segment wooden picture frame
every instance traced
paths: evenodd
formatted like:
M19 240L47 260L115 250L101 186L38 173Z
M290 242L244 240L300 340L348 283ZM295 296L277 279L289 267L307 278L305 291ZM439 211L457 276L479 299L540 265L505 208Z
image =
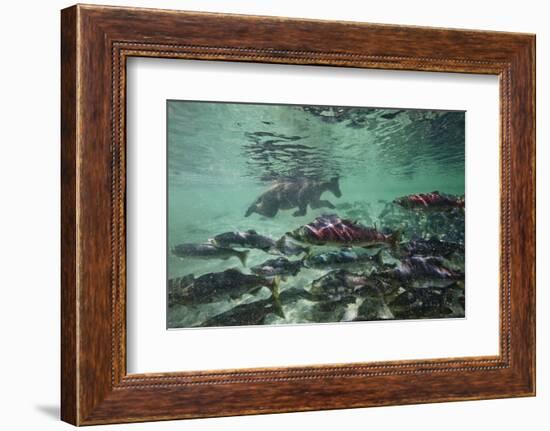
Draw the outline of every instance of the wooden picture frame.
M81 425L360 407L526 396L535 395L535 35L523 34L384 25L204 13L77 5L62 11L61 41L62 57L62 151L62 236L61 417L65 422ZM499 75L500 81L501 212L500 225L500 354L496 356L274 368L127 375L126 369L125 198L126 184L125 167L126 149L125 124L126 60L132 56L350 67L401 70L455 72Z

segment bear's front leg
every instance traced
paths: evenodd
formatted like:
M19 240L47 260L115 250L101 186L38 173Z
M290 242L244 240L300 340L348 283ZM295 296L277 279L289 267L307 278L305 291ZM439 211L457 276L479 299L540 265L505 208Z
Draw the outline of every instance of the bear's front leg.
M300 205L298 210L293 213L294 218L295 217L302 216L306 215L307 211L307 204L305 205Z

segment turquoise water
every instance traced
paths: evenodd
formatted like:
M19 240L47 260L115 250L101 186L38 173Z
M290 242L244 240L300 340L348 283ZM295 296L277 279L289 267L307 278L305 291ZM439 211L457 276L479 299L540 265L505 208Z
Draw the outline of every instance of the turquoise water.
M367 226L387 227L392 224L379 216L388 203L399 196L436 191L453 195L464 195L465 127L465 112L427 110L227 103L183 101L168 101L168 279L191 274L195 276L236 268L245 273L250 273L249 268L273 257L260 250L251 250L246 267L242 267L238 259L180 259L169 250L180 243L203 243L218 234L230 231L245 231L251 229L274 240L323 214L335 213L342 217L350 217ZM273 218L255 214L244 218L245 212L258 196L274 183L306 178L325 180L339 177L341 198L326 191L322 196L337 208L308 209L306 215L296 217L292 215L296 209L282 210ZM271 297L268 288L259 292L220 303L197 305L178 305L168 308L168 327L195 326L237 305ZM269 314L263 323L303 323L326 320L312 319L308 304L285 306L285 319ZM327 270L308 268L281 283L281 291L295 287L307 290L312 281L326 274ZM464 240L463 225L442 221L437 233L441 238L449 229L453 230L453 240ZM399 213L400 221L419 217L418 213Z

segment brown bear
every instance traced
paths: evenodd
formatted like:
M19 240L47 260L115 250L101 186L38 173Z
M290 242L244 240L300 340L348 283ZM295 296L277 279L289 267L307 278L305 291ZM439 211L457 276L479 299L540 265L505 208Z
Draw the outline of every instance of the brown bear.
M330 180L326 181L304 178L291 180L277 181L272 186L259 196L253 204L248 209L245 215L246 218L255 212L261 215L272 218L276 215L279 210L284 210L294 208L299 208L293 213L293 217L306 215L308 204L313 209L326 207L332 209L336 208L333 204L327 200L321 200L320 197L326 191L331 191L338 199L341 195L338 176Z

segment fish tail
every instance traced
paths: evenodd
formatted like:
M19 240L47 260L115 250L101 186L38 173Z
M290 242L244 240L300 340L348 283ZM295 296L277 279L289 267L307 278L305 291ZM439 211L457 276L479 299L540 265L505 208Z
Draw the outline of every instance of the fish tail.
M279 276L275 276L270 286L270 289L272 293L272 298L274 305L274 310L277 315L282 318L285 318L284 312L282 308L282 305L280 301L280 293L279 289L280 283L280 278Z
M391 234L390 239L390 245L392 249L392 250L396 251L401 240L402 235L404 230L404 227L402 226L393 233Z
M313 250L312 252L311 247L306 247L304 250L304 254L300 260L299 261L302 267L309 268L308 261L311 257L313 254Z
M248 266L247 265L247 260L249 252L249 250L244 250L246 251L236 251L238 257L244 267Z
M383 249L381 248L374 256L374 260L378 265L382 266L383 264L383 257L382 252L383 254Z

